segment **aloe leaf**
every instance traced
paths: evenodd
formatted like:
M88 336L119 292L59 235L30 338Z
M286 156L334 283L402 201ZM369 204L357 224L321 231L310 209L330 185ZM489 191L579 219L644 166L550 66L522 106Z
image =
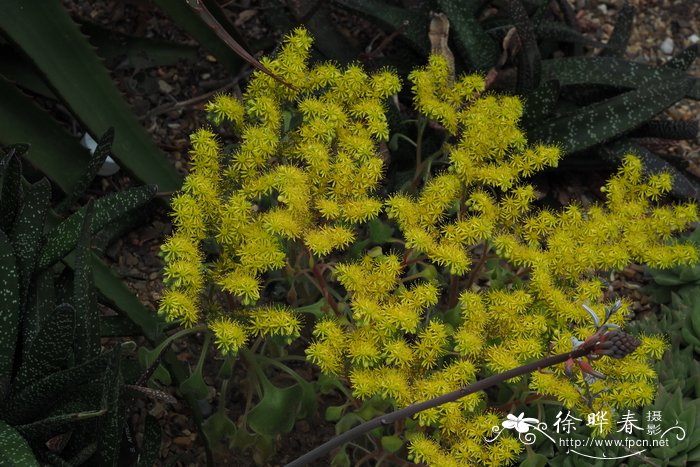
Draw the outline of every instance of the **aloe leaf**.
M138 336L144 334L140 327L135 324L125 317L120 315L114 315L112 316L100 316L99 323L99 335L102 337L125 337Z
M430 51L430 46L428 36L428 27L429 21L426 17L403 8L393 6L378 0L333 0L333 3L347 10L353 11L369 18L374 21L381 27L391 32L401 29L402 33L401 35L416 52L424 56L428 55Z
M541 79L542 71L542 62L539 49L534 31L534 27L526 12L525 8L520 0L506 0L508 14L512 18L523 48L518 56L518 68L516 88L520 94L524 94L538 87Z
M9 467L39 467L39 463L34 456L33 452L25 439L11 426L0 418L0 458Z
M38 273L31 283L27 300L26 311L22 328L24 333L23 337L24 345L29 345L38 332L43 323L54 309L56 305L55 283L56 273L50 268Z
M554 111L559 98L560 92L559 82L555 80L551 80L542 83L534 90L524 98L525 104L521 121L526 128L530 128L549 117Z
M671 194L680 198L700 200L700 185L692 181L676 168L654 153L643 147L626 141L620 141L606 148L603 154L611 158L619 163L624 156L628 154L634 154L641 160L647 170L653 174L665 172L670 174L673 182Z
M0 62L0 75L5 78L8 82L17 84L20 88L50 99L57 100L56 96L26 57L20 53L8 44L0 45L0 57L4 58Z
M12 395L0 403L0 417L12 424L28 423L50 410L60 398L69 392L76 390L88 382L101 377L110 361L110 352L106 352L83 364L53 373L35 382L21 391Z
M48 114L37 107L33 101L23 94L13 85L0 77L0 100L3 104L0 108L0 119L3 123L0 127L0 142L6 144L18 141L24 141L31 142L32 148L24 156L30 163L46 175L64 192L71 192L84 170L89 157L89 152L79 144L76 138L71 136Z
M630 137L647 138L659 138L675 140L692 140L696 139L700 140L700 125L698 120L652 120L643 125L630 134Z
M314 46L325 56L336 60L343 64L349 63L357 59L361 52L354 46L341 34L337 30L331 17L331 10L328 2L307 1L300 2L304 7L301 13L305 10L314 9L313 14L304 21L304 25L308 28L311 34L314 38Z
M687 87L684 96L696 99L695 94L700 91L700 80L691 78L682 71L664 67L657 67L610 57L572 57L552 59L542 61L544 80L557 79L562 86L579 85L603 85L626 89L644 88L656 85L659 81L670 82L680 82L683 86L685 81L691 80L693 84Z
M614 28L612 33L607 43L608 47L600 52L599 56L622 57L627 47L632 31L636 9L625 2L616 17Z
M244 65L244 61L225 44L204 22L197 14L195 14L185 1L159 0L155 0L155 3L164 11L181 27L207 50L216 57L219 62L228 69L231 75L237 75ZM227 30L233 37L243 43L242 39L231 30ZM217 8L212 7L208 9L216 16L217 14ZM229 21L227 21L220 24L225 24Z
M28 8L23 3L10 0L0 0L0 30L23 50L43 74L58 96L65 101L79 120L92 134L100 135L113 125L119 137L113 146L113 154L122 167L144 182L157 184L165 191L177 190L180 185L180 175L168 162L136 119L111 80L107 71L87 40L58 1L43 2L41 9Z
M160 426L156 418L150 415L146 415L143 433L143 439L141 455L140 455L137 467L152 467L157 461L159 456L162 436Z
M99 354L100 350L99 319L93 281L90 257L91 231L93 204L91 200L86 206L85 214L78 244L76 249L73 286L73 304L76 314L75 341L74 350L76 363L82 363Z
M94 23L82 22L79 27L89 38L90 43L97 48L98 55L106 60L108 64L120 62L119 67L125 66L140 69L155 67L176 65L180 60L194 61L197 57L197 47L193 45L181 44L161 41L148 38L135 37L123 34L116 31L106 29Z
M23 193L21 181L22 168L17 153L21 154L26 151L26 145L23 152L18 146L11 146L0 160L0 228L7 233L11 231L16 216L21 206ZM0 110L4 107L0 105ZM2 80L0 80L1 87Z
M576 152L609 140L626 132L640 125L682 98L692 84L689 79L658 82L636 90L626 92L618 96L583 108L573 114L546 121L528 133L528 140L559 145L564 153Z
M53 312L50 319L42 326L29 347L23 351L21 362L17 376L13 384L13 390L21 390L45 376L59 371L67 366L71 356L74 339L74 334L76 317L73 307L68 304L61 304Z
M20 307L19 284L15 261L15 256L9 239L1 229L0 232L0 285L0 320L2 324L2 332L0 332L0 396L4 396L14 370L15 355L20 321Z
M664 64L665 67L678 70L687 70L697 58L700 51L700 44L696 43L683 50L681 53L675 56L670 60Z
M109 155L111 151L111 146L114 139L114 129L110 128L101 136L97 142L97 146L94 152L89 159L80 178L77 180L72 189L55 209L56 212L63 212L70 208L70 206L82 196L84 192L93 180Z
M15 254L18 259L17 268L19 273L21 301L25 303L31 277L35 269L38 254L43 242L43 231L49 207L51 190L50 184L46 178L42 178L39 182L32 184L26 191L24 201L15 221L11 236Z
M34 422L22 425L18 425L15 429L28 439L44 438L48 438L53 434L66 430L77 423L99 417L104 416L107 411L103 408L98 408L94 410L86 410L78 412L61 414L44 418Z
M142 334L151 341L157 341L162 339L162 333L168 324L152 311L148 310L115 274L98 257L93 254L91 260L94 277L95 285L106 304L117 310L138 326Z
M493 38L487 34L480 22L476 18L481 2L472 0L468 1L448 0L437 0L440 8L450 21L451 29L454 33L454 39L457 50L469 67L475 70L485 71L494 66L500 56L500 48Z
M110 366L110 371L105 373L105 382L103 407L109 408L104 418L100 420L100 431L99 448L97 452L97 456L96 465L105 466L118 466L121 440L125 427L125 407L120 401L121 388L123 383L123 378L119 362L119 345L112 356L112 362Z
M578 31L568 26L558 22L542 20L535 25L535 30L538 38L578 44L593 48L608 48L607 44L588 38Z
M94 216L90 232L95 233L110 222L148 202L156 194L156 187L147 185L126 190L105 196L95 201L94 206ZM63 221L48 234L47 242L42 249L37 266L38 269L43 269L57 262L74 249L80 235L81 227L85 214L85 206Z

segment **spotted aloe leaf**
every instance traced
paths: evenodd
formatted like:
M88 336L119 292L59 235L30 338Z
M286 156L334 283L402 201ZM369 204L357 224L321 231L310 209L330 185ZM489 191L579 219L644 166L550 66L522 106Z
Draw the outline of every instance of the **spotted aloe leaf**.
M11 232L15 217L21 206L22 200L21 171L21 163L18 157L27 150L27 145L15 145L7 148L5 155L0 160L0 228L7 233Z
M21 301L26 303L26 297L35 267L38 255L43 242L43 231L49 207L51 190L50 183L44 178L29 187L26 192L22 205L14 224L11 237L15 253L18 259L18 269L20 281Z
M15 257L11 242L4 232L0 229L0 349L0 396L5 395L13 372L20 319L19 281L15 261Z
M625 2L616 17L613 31L607 43L608 47L602 50L599 56L622 57L629 41L632 31L636 9L632 6Z
M35 457L31 448L23 437L11 426L0 419L0 458L7 462L9 466L14 466L39 467L39 463Z
M67 304L61 304L53 311L50 321L45 322L30 346L22 352L21 364L17 375L13 383L13 391L20 391L46 376L57 372L67 367L72 356L72 351L76 321L75 311L73 307Z
M487 33L477 18L478 11L484 3L479 0L458 1L454 0L438 0L438 4L442 12L448 17L454 37L457 51L471 69L485 71L494 66L500 54L499 44Z
M148 185L115 193L96 200L94 204L94 216L91 226L91 232L95 233L109 223L132 210L144 205L155 195L157 187L152 185ZM80 236L81 228L84 219L86 208L82 208L63 221L49 233L46 243L42 249L37 266L38 269L43 269L62 259L67 254L74 249Z
M73 285L73 303L76 313L75 342L74 349L76 363L82 363L99 354L100 350L99 319L90 258L91 232L91 226L93 215L93 204L91 201L86 207L83 223L76 251Z
M664 67L657 67L610 57L571 57L546 60L542 61L543 80L557 79L562 86L579 85L599 85L610 86L622 89L640 89L658 86L658 82L666 82L684 86L685 92L681 97L687 97L696 99L698 85L700 79L690 77L681 70ZM690 81L693 85L685 86L685 81Z
M543 142L557 145L566 153L580 151L610 140L641 125L685 96L694 83L690 80L685 78L665 81L657 81L640 88L582 108L573 113L543 122L528 132L528 139L534 142Z

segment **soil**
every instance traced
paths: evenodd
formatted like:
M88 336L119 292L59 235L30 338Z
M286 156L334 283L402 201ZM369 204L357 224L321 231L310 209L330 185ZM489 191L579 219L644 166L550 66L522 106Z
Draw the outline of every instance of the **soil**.
M206 123L202 106L213 93L224 90L238 94L246 73L233 77L205 51L199 48L195 60L156 68L133 68L121 63L111 63L113 77L147 130L176 168L184 174L186 170L189 134ZM172 230L165 207L155 206L148 220L110 245L104 252L112 266L145 306L155 312L162 293L161 277L162 261L158 256L160 244ZM698 39L694 34L700 34L700 3L690 0L631 0L639 12L627 57L644 63L661 64L671 56L659 46L672 39L674 54ZM112 0L89 1L62 0L74 16L131 36L154 38L184 44L197 45L151 2ZM146 413L157 417L163 430L160 465L185 466L206 465L205 450L187 406L176 390L166 389L177 399L174 404L142 398L135 403L130 420L137 433ZM275 454L265 459L250 451L229 450L216 456L216 465L226 466L283 465L335 435L334 424L323 421L325 406L339 404L340 400L332 394L321 400L319 416L298 422L290 434L275 439ZM610 35L615 15L622 5L622 1L576 0L578 23L584 32L597 40L606 41ZM265 12L256 1L230 1L225 3L231 18L248 39L278 39L282 32L272 30L265 22ZM636 312L649 313L655 310L638 289L647 281L641 267L633 265L610 279L614 291L633 299ZM596 187L588 180L571 176L548 187L563 204L572 199L595 198ZM235 422L244 413L245 399L241 390L245 384L245 369L238 363L227 403L227 414ZM697 142L681 142L657 149L670 157L685 158L690 164L690 170L700 175L700 151ZM196 365L203 337L196 335L177 342L171 346L181 361L191 368ZM99 180L91 188L91 193L97 195L131 186L133 182L121 172ZM674 119L697 119L699 107L697 102L683 100L666 113ZM209 359L205 369L205 378L209 384L215 381L221 360ZM205 410L213 410L218 402L216 391L211 390ZM349 32L347 15L338 13L334 15ZM373 33L355 34L357 41L369 41ZM700 60L696 60L690 73L700 77ZM309 381L318 376L313 369L306 368ZM360 29L372 27L365 22L356 22Z

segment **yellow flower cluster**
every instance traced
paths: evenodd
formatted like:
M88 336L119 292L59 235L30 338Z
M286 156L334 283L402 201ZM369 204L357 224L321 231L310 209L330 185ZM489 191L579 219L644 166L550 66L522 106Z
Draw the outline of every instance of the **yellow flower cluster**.
M234 353L248 339L257 335L294 335L299 329L299 319L288 313L283 320L272 320L273 314L260 310L256 313L233 312L225 318L203 316L211 301L222 302L228 309L237 299L242 307L254 304L260 298L261 274L287 265L288 242L298 240L313 254L322 256L349 245L355 238L353 225L375 218L383 206L373 195L383 175L384 166L377 150L378 141L387 139L389 131L383 101L400 89L400 80L393 74L383 70L371 75L354 65L344 70L330 63L309 67L307 63L312 40L303 28L290 33L276 58L261 60L265 66L294 88L287 87L262 73L255 73L242 102L228 95L217 95L206 107L214 124L231 126L241 137L232 147L224 146L211 129L200 129L191 136L191 170L180 191L172 201L175 234L161 247L165 261L164 278L167 289L159 310L168 318L190 326L203 319L210 321L219 346ZM215 253L216 260L207 261L204 252Z
M624 267L634 260L661 268L696 261L699 253L692 245L667 243L673 234L697 220L697 207L691 203L667 207L652 207L652 202L671 188L668 175L644 176L639 160L630 156L606 186L607 202L586 209L573 205L560 212L533 210L534 188L520 180L545 167L557 165L558 148L542 146L529 147L517 123L523 107L516 97L481 96L484 81L470 76L451 84L445 60L434 55L426 68L411 73L416 107L456 137L449 149L450 168L430 179L415 197L399 193L386 200L386 212L398 225L408 247L424 254L429 261L458 276L471 269L469 250L481 242L491 241L498 255L515 265L529 268L529 281L510 290L464 291L459 298L459 318L451 319L435 309L441 294L434 282L413 280L408 288L404 284L402 262L393 254L376 256L336 267L337 279L349 293L350 316L318 322L306 356L326 373L345 375L351 382L354 395L364 400L378 395L402 407L447 393L488 374L506 371L550 354L567 352L597 330L583 303L603 317L602 283L594 278L600 270ZM536 394L550 396L582 414L600 411L612 413L652 402L657 378L649 362L664 353L664 340L643 335L640 347L622 362L605 356L591 363L606 379L594 379L574 365L571 377L562 366L530 375L520 386ZM503 418L486 411L482 393L473 395L415 415L423 430L409 437L412 460L433 465L507 465L516 458L523 445L505 434L492 444L483 440ZM630 309L624 302L608 323L623 325Z

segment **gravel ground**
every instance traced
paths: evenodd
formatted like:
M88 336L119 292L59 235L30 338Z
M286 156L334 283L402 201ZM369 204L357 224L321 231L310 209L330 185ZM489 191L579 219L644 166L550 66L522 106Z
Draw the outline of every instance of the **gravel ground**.
M206 53L200 52L200 59L191 64L138 71L114 70L114 76L146 127L177 168L184 172L187 156L188 134L204 123L202 107L207 97L217 90L227 88L237 92L237 83L231 84L230 76ZM627 58L656 65L664 63L672 55L700 39L700 2L689 0L630 0L638 12ZM171 230L165 211L157 211L150 224L141 227L116 242L106 251L115 269L148 308L155 310L162 291L160 280L162 262L157 255L161 241ZM77 15L130 34L194 44L153 6L135 1L63 1ZM204 449L187 408L183 402L172 405L140 398L133 409L131 421L137 428L147 411L159 420L164 434L161 449L161 465L188 466L205 465ZM277 443L278 454L266 461L233 450L218 456L216 465L281 465L331 437L335 429L319 420L299 421L291 436L279 437ZM577 18L583 32L605 42L611 33L615 15L623 1L577 0L571 4L578 10ZM638 289L644 280L641 267L633 265L611 279L615 290L634 299L636 312L647 313L654 310ZM689 160L689 170L700 175L700 149L696 141L679 143L659 148L658 152ZM268 34L260 11L246 7L230 9L237 12L233 19L254 37ZM180 360L191 366L195 366L201 344L200 338L196 336L173 345ZM675 119L697 119L700 107L698 102L684 100L669 110L666 115ZM101 181L96 191L109 191L130 185L128 178L118 174ZM230 394L229 415L235 422L242 412L241 393L235 388ZM213 382L218 366L214 361L206 370L208 382ZM696 60L689 73L700 77L700 60ZM576 196L580 187L575 183L565 189L570 196ZM236 375L233 388L241 387L244 375L240 370ZM216 404L216 394L212 391L208 403ZM237 2L248 6L256 2ZM179 399L178 391L170 391Z

